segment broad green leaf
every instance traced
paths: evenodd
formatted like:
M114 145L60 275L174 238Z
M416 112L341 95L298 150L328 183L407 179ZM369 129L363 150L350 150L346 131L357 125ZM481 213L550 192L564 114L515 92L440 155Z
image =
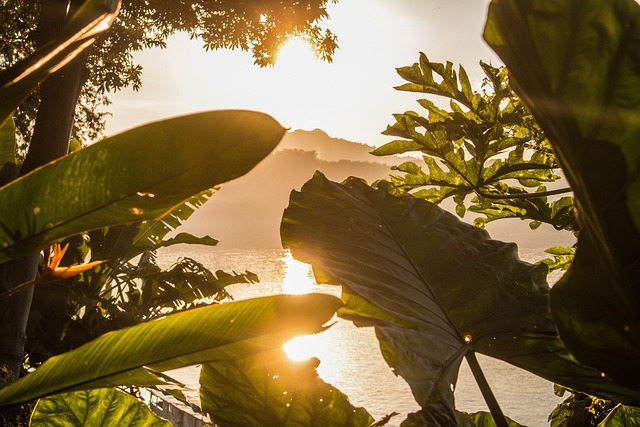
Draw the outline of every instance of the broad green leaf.
M46 246L64 237L84 231L117 224L129 223L161 217L195 194L245 174L274 149L285 131L274 119L262 113L230 110L195 114L146 125L101 141L42 167L0 189L0 263Z
M256 356L242 359L226 360L202 365L200 381L201 387L200 393L203 410L209 413L212 421L221 427L282 427L291 426L320 427L368 427L374 420L365 409L354 407L343 393L320 379L315 371L319 362L316 358L301 362L291 361L281 348L273 351L262 353Z
M132 327L108 333L72 351L51 358L34 371L16 382L0 390L0 406L26 401L54 394L93 388L126 385L151 386L163 383L160 377L154 373L191 365L219 360L240 358L281 345L294 336L319 332L341 304L340 300L329 295L313 294L300 296L279 296L259 298L198 308Z
M551 141L566 176L574 192L581 232L573 265L551 291L551 309L562 339L571 353L581 362L599 369L609 380L640 391L640 269L640 68L640 6L635 0L527 2L512 0L492 1L484 37L508 67L518 92Z
M15 109L43 79L70 61L78 54L92 44L96 37L108 29L117 16L121 2L117 0L86 0L71 19L68 25L52 40L32 55L10 68L0 73L0 123L1 126Z
M100 388L102 389L87 390L58 394L46 397L39 400L34 409L30 423L30 427L100 426L107 427L171 427L170 423L153 413L147 405L134 397L122 391L112 388Z
M485 231L464 223L437 206L411 196L395 197L384 191L373 189L353 178L343 185L332 183L318 173L298 192L292 193L289 206L285 211L281 227L283 242L295 257L314 266L318 280L342 285L346 307L340 310L339 315L375 327L383 355L391 367L408 382L420 406L436 402L453 402L452 386L455 382L462 357L471 349L503 360L548 379L575 389L587 389L616 400L640 403L637 392L610 384L598 371L578 364L565 350L548 315L548 286L545 280L547 268L529 264L518 259L516 245L491 240Z

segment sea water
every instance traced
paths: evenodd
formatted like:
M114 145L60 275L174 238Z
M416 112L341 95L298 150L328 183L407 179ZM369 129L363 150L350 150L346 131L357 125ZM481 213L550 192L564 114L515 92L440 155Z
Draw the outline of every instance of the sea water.
M287 349L292 357L317 357L321 362L318 368L318 375L326 382L336 387L348 396L353 405L366 408L376 420L393 411L400 413L386 425L396 427L406 418L406 414L420 409L415 401L407 384L402 378L394 375L382 357L373 328L357 328L350 322L336 318L336 323L329 329ZM189 256L214 271L219 270L241 272L247 270L257 274L261 283L232 285L227 289L236 300L267 295L318 292L340 296L340 287L316 284L309 266L294 260L288 251L279 249L229 250L214 248L190 246L169 248L159 252L158 263L166 268L179 257ZM478 354L478 360L505 415L524 425L532 427L548 425L548 415L562 399L554 395L552 383L504 362ZM467 365L463 361L455 391L456 409L466 412L489 411ZM192 367L172 372L173 376L188 385L187 396L195 400L197 396L199 368ZM520 252L520 257L531 262L541 258L542 250L531 249Z

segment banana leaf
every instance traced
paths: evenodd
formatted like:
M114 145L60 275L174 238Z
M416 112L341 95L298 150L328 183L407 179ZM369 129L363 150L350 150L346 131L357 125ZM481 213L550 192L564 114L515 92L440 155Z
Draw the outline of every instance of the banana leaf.
M55 394L94 388L120 386L153 386L166 384L163 378L156 373L187 366L219 360L240 358L279 346L294 336L319 332L342 304L338 298L320 293L300 296L278 296L258 298L194 309L154 321L108 333L74 350L49 359L33 372L4 388L0 389L0 406L23 402Z
M285 131L272 117L258 112L228 110L200 113L149 124L106 139L48 164L0 188L0 263L47 246L60 239L80 232L118 224L132 223L161 217L195 194L245 174L275 148Z
M412 196L396 197L381 189L375 190L358 179L352 178L341 184L330 182L319 172L297 192L293 191L282 221L281 232L283 243L297 259L312 264L318 281L342 286L346 306L339 311L340 316L353 320L360 325L374 325L382 353L391 368L408 382L417 401L422 407L437 403L453 407L453 393L461 360L467 352L475 351L500 359L552 381L577 389L588 389L610 399L638 404L640 400L637 392L609 383L597 370L578 364L563 347L548 312L549 287L546 281L546 266L528 264L518 258L516 244L491 240L486 231L467 224L435 205Z
M90 45L97 37L108 29L117 16L121 2L117 0L86 0L73 16L67 26L52 40L32 55L10 68L0 73L0 126L4 123L13 111L40 82L50 74L62 67Z
M507 65L516 89L551 141L563 170L574 192L580 229L574 263L551 291L551 310L562 340L576 359L599 370L608 380L636 390L640 395L640 238L640 73L640 6L633 0L599 0L538 2L509 0L493 0L483 36Z

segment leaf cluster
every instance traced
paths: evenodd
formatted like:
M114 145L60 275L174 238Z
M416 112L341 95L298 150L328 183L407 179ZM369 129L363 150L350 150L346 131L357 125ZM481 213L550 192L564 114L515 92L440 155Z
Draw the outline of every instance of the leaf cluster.
M548 197L568 191L564 189L547 190L547 183L553 183L559 179L557 162L550 143L531 115L510 88L507 70L480 63L485 76L482 93L474 92L466 71L461 65L457 73L450 62L443 64L429 61L426 55L421 52L419 63L397 69L399 75L408 82L395 89L443 97L449 100L449 110L443 109L427 98L417 101L427 111L427 118L412 111L394 115L396 122L387 128L384 134L402 138L390 142L372 151L376 155L391 155L417 152L422 153L426 169L412 160L392 168L403 174L391 176L390 181L381 181L376 184L392 191L409 192L418 197L437 204L451 197L456 205L456 213L462 218L468 210L480 214L475 220L477 227L501 218L517 218L530 221L530 227L534 229L547 222L557 229L577 231L571 197L552 198Z

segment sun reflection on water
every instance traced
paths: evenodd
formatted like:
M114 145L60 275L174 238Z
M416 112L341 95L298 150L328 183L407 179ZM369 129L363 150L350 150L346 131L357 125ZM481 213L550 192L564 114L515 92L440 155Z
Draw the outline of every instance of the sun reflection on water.
M306 294L312 292L315 283L310 265L304 263L294 259L290 251L287 250L284 257L280 259L284 265L284 270L283 291L287 294Z

